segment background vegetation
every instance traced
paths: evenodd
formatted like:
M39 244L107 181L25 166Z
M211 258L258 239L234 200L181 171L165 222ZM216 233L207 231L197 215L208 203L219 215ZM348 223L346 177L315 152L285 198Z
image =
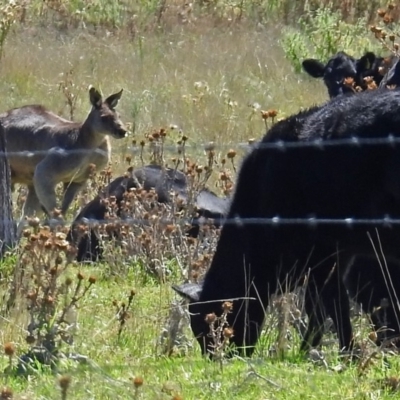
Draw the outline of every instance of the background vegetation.
M233 181L247 142L262 136L272 119L263 120L261 111L276 109L279 119L306 107L326 101L327 93L323 83L309 78L299 70L305 56L326 59L338 50L346 50L356 57L368 49L385 54L368 29L381 5L376 0L334 1L249 0L196 0L191 3L181 0L30 0L9 2L2 0L0 14L0 89L3 94L0 106L2 110L25 104L41 103L67 118L83 119L89 108L87 88L91 83L106 94L125 88L119 108L124 121L131 124L131 136L123 142L113 142L112 166L105 172L99 173L75 204L70 217L109 180L124 173L128 166L146 164L154 155L149 137L162 128L168 132L163 163L170 166L187 156L198 166L211 165L212 173L207 185L221 195L230 190L224 182ZM298 355L299 341L295 326L298 318L287 303L276 301L268 314L263 337L252 360L235 359L212 363L203 359L187 325L185 313L169 286L187 278L196 279L209 263L214 245L201 252L195 242L185 242L177 249L157 225L142 238L148 250L133 251L132 241L118 246L108 242L105 262L90 266L68 264L70 249L64 240L63 229L53 235L33 222L20 246L2 261L0 288L3 300L0 324L0 339L4 347L4 356L0 361L4 388L0 398L31 399L127 399L293 399L303 398L356 399L391 398L399 386L397 357L389 354L384 356L370 345L368 324L363 316L355 318L357 340L364 351L360 362L352 365L337 358L336 336L329 334L321 353L304 361ZM48 343L60 360L56 366L49 362L37 363L26 370L20 360ZM226 154L231 148L238 154L229 160ZM23 190L15 202L17 215ZM183 135L187 137L184 154L181 147ZM210 141L214 154L210 164ZM214 244L219 232L212 232Z

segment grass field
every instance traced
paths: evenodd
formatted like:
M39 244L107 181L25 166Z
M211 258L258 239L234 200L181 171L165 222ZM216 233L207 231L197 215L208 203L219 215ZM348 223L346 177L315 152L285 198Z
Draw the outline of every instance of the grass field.
M4 347L4 355L0 360L2 375L0 399L197 399L382 399L395 397L400 381L398 356L387 354L385 359L368 344L369 330L365 318L355 318L356 339L365 345L365 353L359 363L350 364L338 359L336 337L332 334L325 335L324 360L302 359L298 354L300 339L292 327L286 327L291 334L282 347L278 342L279 311L271 311L268 315L263 336L252 359L235 359L214 363L203 358L185 320L178 344L169 352L161 338L173 319L170 314L180 302L171 289L171 284L181 282L188 273L187 260L195 260L189 248L173 256L157 247L158 260L168 273L161 278L148 273L146 266L149 259L133 255L126 257L123 251L111 244L107 248L106 262L91 266L67 265L63 255L54 290L53 317L62 311L71 296L63 285L68 278L72 289L80 280L90 287L70 316L73 342L56 344L63 352L80 356L61 359L56 371L40 365L27 376L18 376L10 371L31 346L27 342L29 319L29 293L35 289L41 290L47 285L39 280L42 269L48 272L57 255L53 252L32 253L23 244L0 262L1 274L0 287L4 304L8 298L15 271L25 270L24 282L9 313L2 312L0 322L0 340ZM81 121L89 110L88 84L96 86L106 95L124 88L119 110L123 120L133 126L130 138L113 142L111 174L115 177L124 173L128 165L141 166L137 144L154 131L164 127L168 132L165 163L170 166L178 155L175 145L184 133L187 137L187 156L201 166L208 162L203 146L211 141L215 143L216 163L208 185L217 192L220 173L226 169L234 181L235 175L232 165L221 162L230 148L237 150L236 167L244 153L238 144L262 137L266 129L260 110L277 109L279 118L297 112L300 108L322 103L328 98L323 83L295 73L285 57L281 44L283 21L278 16L256 22L248 16L233 24L225 13L224 2L218 2L213 15L199 14L198 19L187 20L179 14L185 8L177 1L173 1L165 14L167 25L145 29L144 22L134 34L126 30L100 26L95 30L72 24L59 27L50 17L16 24L5 39L0 68L1 111L25 104L42 104L69 119L71 109L66 102L67 96L74 95L74 119ZM98 183L81 196L72 208L70 217L92 194ZM159 3L151 0L136 3L144 15ZM121 317L121 303L127 304L131 290L135 291L127 315ZM247 2L238 2L237 7L225 7L236 16ZM55 5L79 6L71 2L53 1ZM151 155L146 143L144 159L147 163ZM364 7L364 2L354 2L354 7ZM284 15L300 11L289 9ZM281 10L290 3L281 2ZM197 255L198 260L204 260L204 254ZM56 14L61 22L63 14Z

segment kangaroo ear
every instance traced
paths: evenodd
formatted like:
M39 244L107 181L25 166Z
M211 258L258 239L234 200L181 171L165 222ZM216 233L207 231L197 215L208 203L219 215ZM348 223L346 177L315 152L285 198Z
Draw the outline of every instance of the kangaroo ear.
M101 106L102 102L102 96L100 92L95 88L91 85L89 87L89 96L91 104L95 107L98 108Z
M202 284L190 283L184 283L186 284L176 285L172 285L172 288L180 295L191 302L195 302L199 301L200 296L203 287Z
M305 72L306 72L311 76L315 78L319 78L323 77L325 69L325 65L321 62L315 59L307 59L302 62L302 66Z
M122 95L123 91L123 89L120 90L120 91L116 93L109 96L105 101L109 106L112 109L116 107Z

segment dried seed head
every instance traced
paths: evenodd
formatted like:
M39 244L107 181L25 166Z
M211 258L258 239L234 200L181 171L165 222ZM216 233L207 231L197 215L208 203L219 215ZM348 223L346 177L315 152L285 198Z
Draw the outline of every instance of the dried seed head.
M28 335L25 340L26 340L26 343L31 345L35 343L36 340L34 336L32 335Z
M165 227L165 232L166 234L170 234L175 231L175 225L170 224Z
M372 32L378 34L380 34L381 33L383 29L374 25L372 26L370 26L371 33Z
M133 379L133 383L136 389L137 388L138 388L142 386L143 384L143 378L139 376L138 376L134 378Z
M346 77L344 80L344 84L347 86L353 86L354 84L355 83L353 78L351 77Z
M277 116L278 112L277 110L273 109L269 110L268 109L268 114L270 118L275 118Z
M71 377L68 375L63 375L59 378L58 382L60 387L63 391L66 391L69 387L71 383Z
M191 273L191 277L194 281L198 282L197 281L199 277L199 273L196 271L192 271Z
M38 227L40 223L40 219L37 217L33 217L28 219L28 225L32 227Z
M233 309L233 303L228 301L227 301L222 304L222 308L225 313L230 313Z
M79 272L77 275L77 279L79 280L83 280L85 278L83 274Z
M31 301L36 301L37 297L37 292L35 291L31 291L27 293L26 298Z
M227 154L228 159L233 159L236 155L236 151L232 149L230 149Z
M95 284L96 282L96 277L92 276L90 276L88 280L90 284Z
M0 400L11 400L13 397L13 392L11 388L8 388L6 387L2 389L0 393Z
M205 320L206 323L211 324L215 322L217 318L216 314L214 313L210 313L206 315Z
M9 342L8 342L4 344L4 352L6 356L11 357L15 354L15 348L13 343Z
M223 332L223 336L228 339L229 339L234 336L234 333L233 328L227 327L225 328L224 328Z
M56 244L57 248L61 250L67 250L69 246L69 242L65 240L59 240L61 241L57 241Z
M384 9L378 9L377 12L378 16L382 18L386 15L386 10Z
M375 331L371 331L368 336L371 341L375 343L377 340L377 333Z
M32 232L28 229L25 229L22 234L23 237L28 238L30 237L31 233Z

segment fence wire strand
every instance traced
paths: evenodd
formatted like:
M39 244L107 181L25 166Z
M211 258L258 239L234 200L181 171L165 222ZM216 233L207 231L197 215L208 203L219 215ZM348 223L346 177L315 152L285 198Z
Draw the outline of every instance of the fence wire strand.
M364 225L371 225L389 227L400 224L400 219L387 216L380 218L328 218L306 217L287 218L276 216L267 218L243 218L239 217L222 219L224 225L232 224L237 225L261 225L263 224L275 226L288 225L307 225L311 227L315 227L319 225L345 225L349 227ZM274 149L280 151L284 151L291 148L308 148L313 147L320 150L330 147L341 146L349 146L354 147L384 145L395 147L395 145L400 144L400 138L390 134L385 137L366 138L362 138L354 136L338 139L331 139L327 140L320 138L307 141L279 141L267 143L255 142L251 144L242 142L236 143L238 147L248 150L256 147L258 149ZM30 158L35 156L51 154L56 154L60 156L66 156L70 154L77 154L98 153L103 155L107 153L100 149L91 150L85 149L64 149L55 147L49 150L9 152L0 152L0 157L8 156L18 156ZM131 218L123 219L116 219L100 220L83 218L79 223L93 227L103 224L114 223L118 223L122 225L129 225L148 224L148 220ZM167 145L154 142L143 147L151 151L155 146L162 147L163 151L177 152L182 149L182 145ZM185 150L194 150L199 149L207 151L211 143L195 143L191 144L185 143ZM69 220L41 220L51 225L62 225L71 224L75 221ZM165 224L175 223L178 221L191 223L193 218L177 218L173 220L162 220L161 222ZM213 144L213 149L231 149L235 144ZM126 148L126 152L137 152L142 149L140 146L132 147ZM11 224L15 222L7 220L2 220L0 223L5 224Z
M356 146L385 145L394 146L400 143L400 138L393 135L389 135L385 137L367 138L362 138L354 136L338 139L325 139L319 138L311 140L293 141L279 141L264 143L257 141L251 144L242 142L227 144L221 144L213 143L211 148L220 150L229 149L235 146L248 150L256 147L259 149L274 149L282 151L288 148L306 148L313 147L322 150L326 147L347 146ZM0 157L11 156L19 156L29 158L36 156L41 156L51 154L56 154L62 156L66 156L70 154L80 154L97 153L103 155L107 154L107 152L98 148L96 149L66 149L55 147L48 150L22 151L0 151ZM170 145L153 142L144 146L144 150L151 150L155 147L162 147L163 151L177 152L182 149L183 145ZM188 143L184 145L185 150L202 150L207 151L210 147L210 142L206 143ZM142 146L130 146L126 148L126 152L136 152L140 150Z

